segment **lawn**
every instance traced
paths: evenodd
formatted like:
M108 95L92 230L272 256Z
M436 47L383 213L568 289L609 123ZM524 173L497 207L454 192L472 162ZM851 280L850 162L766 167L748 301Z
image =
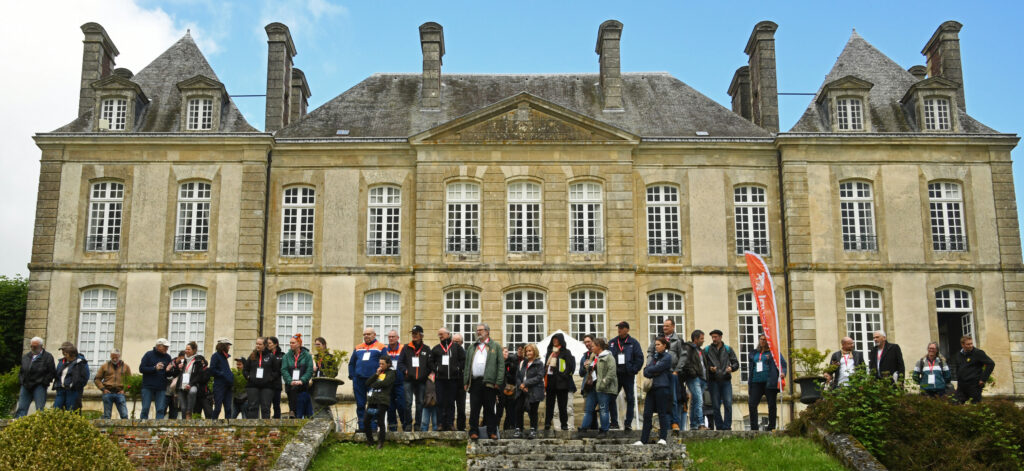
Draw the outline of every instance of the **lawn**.
M419 470L442 471L464 471L466 467L466 451L465 444L457 447L440 445L422 446L405 446L388 443L382 451L362 443L347 443L333 442L322 446L309 469L313 471L341 470L360 471L364 470L381 471L402 471Z
M733 438L687 442L686 446L697 471L745 471L804 470L841 471L845 469L838 461L826 453L820 446L806 438L763 436L755 439Z

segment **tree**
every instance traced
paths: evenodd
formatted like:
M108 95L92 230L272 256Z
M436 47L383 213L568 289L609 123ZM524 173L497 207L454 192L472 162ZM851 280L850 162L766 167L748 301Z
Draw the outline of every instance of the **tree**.
M0 274L0 372L5 372L16 366L20 365L20 358L23 346L25 319L27 308L28 280L20 275L10 277Z

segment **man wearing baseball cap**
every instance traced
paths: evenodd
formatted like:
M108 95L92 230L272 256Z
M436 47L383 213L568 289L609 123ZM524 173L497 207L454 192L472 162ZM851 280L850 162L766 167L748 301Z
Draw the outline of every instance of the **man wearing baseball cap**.
M616 362L616 372L619 391L625 390L626 414L623 424L626 431L632 430L635 411L635 377L643 367L644 361L644 352L638 341L629 335L630 326L627 321L617 323L618 337L608 340L609 348ZM616 400L609 402L609 411L611 419L610 428L617 429L619 424L618 420Z
M166 338L161 338L156 341L154 348L143 356L139 368L143 378L141 391L142 405L142 410L139 418L145 420L149 418L149 405L155 401L156 413L156 419L164 419L166 409L166 396L165 392L168 384L168 378L174 374L168 369L172 364L172 358L167 352L171 344Z
M211 356L210 363L210 367L211 375L214 380L213 391L213 418L215 419L219 417L222 405L225 413L224 418L232 418L233 392L234 375L231 369L229 360L230 356L228 352L232 344L230 340L226 338L219 338L216 342L216 352Z
M413 414L413 431L419 431L421 427L421 422L423 411L423 399L428 379L433 372L430 356L431 348L423 342L424 328L419 325L414 325L411 331L412 340L401 352L401 362L407 369L405 381L407 388L405 396L407 411L411 412L414 399L416 404L415 414Z

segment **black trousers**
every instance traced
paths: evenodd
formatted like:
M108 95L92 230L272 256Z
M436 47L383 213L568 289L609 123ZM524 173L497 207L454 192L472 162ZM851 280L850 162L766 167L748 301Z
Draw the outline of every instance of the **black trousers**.
M368 442L372 444L374 441L372 426L372 418L375 417L378 430L378 440L382 442L385 440L386 432L387 428L386 417L388 410L388 405L367 405L367 411L376 410L376 414L372 416L369 413L364 416L365 427L364 428Z
M556 403L559 409L559 417L562 428L565 429L568 425L568 412L567 408L568 396L569 390L556 390L553 384L554 380L549 380L546 389L545 424L546 428L551 427Z
M271 403L273 411L273 419L281 419L281 394L282 392L280 388L276 388L272 390Z
M525 429L525 423L523 419L523 414L524 412L528 413L532 429L536 430L538 427L538 416L539 402L527 402L527 394L520 392L520 396L515 399L516 410L513 414L515 422L515 428L520 429Z
M956 400L960 403L965 403L970 400L976 403L981 401L983 387L977 382L980 380L971 380L969 381L959 381L957 390L956 391Z
M456 415L456 430L462 431L466 430L466 421L465 406L467 393L460 380L460 385L456 389L456 405L455 409Z
M497 427L495 409L495 402L497 390L493 388L485 386L482 378L474 378L471 382L469 390L470 404L470 415L469 420L470 434L477 434L480 427L480 412L483 408L483 419L489 436L497 434Z
M438 413L438 423L441 431L451 431L455 412L455 405L458 394L458 390L462 389L461 382L459 379L438 379L435 385L436 389Z
M776 425L778 389L767 389L767 383L748 383L748 391L749 395L748 402L748 409L751 426L751 430L758 430L759 426L758 417L758 406L763 395L767 400L769 418L768 425L765 430L771 431L775 429Z
M259 418L267 419L271 418L271 410L272 398L274 394L274 390L267 388L246 388L248 402L247 407L250 415L246 418L260 419Z

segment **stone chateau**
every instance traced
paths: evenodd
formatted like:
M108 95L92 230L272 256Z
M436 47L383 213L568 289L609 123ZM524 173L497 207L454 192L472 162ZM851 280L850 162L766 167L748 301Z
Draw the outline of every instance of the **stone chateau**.
M536 341L559 329L578 338L587 333L615 336L615 323L625 319L645 347L667 316L684 331L721 329L744 361L759 327L742 252L762 254L775 276L783 351L805 346L836 350L841 336L850 335L864 351L878 328L902 347L909 368L933 339L947 356L966 332L997 362L993 393L1024 395L1024 275L1010 154L1020 138L988 128L966 112L958 22L943 22L930 38L908 38L908 45L923 45L923 65L899 65L854 32L797 125L780 131L773 22L758 22L743 47L750 60L729 80L730 110L666 73L623 72L619 63L623 24L610 19L598 27L594 73L538 74L444 74L444 29L434 22L418 27L423 56L422 74L375 74L308 113L311 86L293 61L298 51L285 24L269 24L265 130L249 125L191 37L186 35L137 73L115 66L118 48L99 24L85 23L79 110L66 126L34 136L42 155L25 338L43 337L51 349L69 339L94 363L119 347L133 365L158 337L169 337L176 352L192 339L208 354L216 337L230 337L243 355L257 336L325 336L332 348L349 349L361 342L362 328L399 329L405 342L414 323L425 326L429 344L443 325L473 341L475 322L490 323L493 336L509 346ZM734 376L738 394L745 394L744 373Z

